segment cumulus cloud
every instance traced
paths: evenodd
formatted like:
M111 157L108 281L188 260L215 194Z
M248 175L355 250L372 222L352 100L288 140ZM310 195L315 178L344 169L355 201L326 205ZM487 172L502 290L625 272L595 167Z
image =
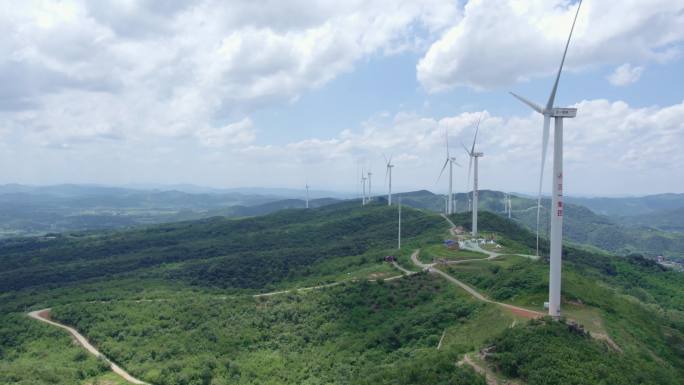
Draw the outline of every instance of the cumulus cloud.
M433 43L417 66L417 76L423 87L432 92L444 90L459 86L467 86L479 89L503 86L533 77L553 73L557 68L577 4L566 0L539 0L529 1L505 0L471 0L466 4L462 20ZM680 49L676 46L684 40L684 16L681 2L664 0L645 1L628 0L620 2L600 1L587 1L583 3L571 45L567 64L570 69L590 66L631 62L665 61L679 55Z
M243 145L252 142L256 136L251 119L245 118L240 121L219 127L207 127L199 130L197 134L202 144L208 147L223 147L229 145Z
M357 164L382 170L382 154L392 154L396 165L395 182L403 188L443 190L445 186L434 184L445 155L444 133L449 131L452 153L458 157L461 164L467 165L467 158L460 142L471 144L477 119L482 116L477 148L485 153L481 163L482 188L533 192L537 182L541 149L541 132L542 120L538 114L506 117L492 115L485 110L438 118L403 112L390 117L374 117L363 123L360 129L343 131L335 137L324 139L309 139L278 146L250 146L240 153L246 159L278 159L278 167L294 170L308 169L318 177L309 180L323 180L340 188L355 186L354 171ZM597 99L577 103L578 117L565 121L565 164L569 194L621 194L626 185L635 192L639 183L664 191L674 188L671 179L655 181L652 173L653 169L675 170L684 168L684 154L679 150L684 144L684 102L666 107L631 107L626 102ZM467 170L459 168L456 181L459 191L464 189ZM347 185L338 185L337 175L349 175L344 181ZM551 163L550 152L547 164Z
M640 66L633 66L628 63L622 65L617 67L607 78L612 85L619 86L625 86L637 82L640 78L643 72L644 68Z
M112 136L131 138L145 136L197 137L203 143L231 143L235 141L219 139L227 129L217 122L243 121L255 108L294 100L302 93L321 86L342 73L352 70L356 62L370 55L390 53L417 47L422 41L416 29L424 30L423 36L438 33L454 21L457 10L456 3L432 0L422 2L381 0L321 1L313 3L301 0L255 2L247 0L230 1L204 0L192 3L147 1L132 2L67 0L58 2L35 0L0 4L0 32L4 37L0 43L0 80L9 85L0 91L2 121L9 127L21 126L26 130L39 131L40 142L49 145L85 138Z
M351 191L358 187L358 173L361 166L376 173L376 191L382 191L383 155L392 155L395 165L393 182L398 190L429 189L435 191L446 191L446 180L435 183L445 156L444 133L448 130L452 153L464 167L455 169L455 187L459 192L466 188L467 157L460 143L471 144L476 122L482 116L477 148L485 154L480 163L481 188L533 193L536 188L539 169L542 118L536 113L515 116L498 116L486 111L472 111L449 116L438 117L411 112L402 112L372 116L356 128L344 130L331 137L316 137L279 144L261 145L254 141L254 128L248 119L200 128L195 135L195 145L184 140L169 138L157 141L135 140L125 146L111 127L90 127L87 136L77 136L68 141L56 136L48 141L65 151L54 151L44 147L14 147L1 144L0 162L14 165L4 171L4 177L18 182L29 183L39 177L42 183L56 183L71 180L105 183L153 182L162 183L185 182L217 186L303 186L306 181L315 188ZM684 102L667 106L635 107L624 102L598 99L584 101L574 104L579 110L577 118L565 120L565 144L566 193L571 194L614 194L680 191L684 186L680 170L684 169ZM97 146L82 146L76 151L70 151L69 143L107 141L108 152ZM52 134L46 129L32 141ZM82 133L80 129L66 134ZM229 152L225 146L234 146Z

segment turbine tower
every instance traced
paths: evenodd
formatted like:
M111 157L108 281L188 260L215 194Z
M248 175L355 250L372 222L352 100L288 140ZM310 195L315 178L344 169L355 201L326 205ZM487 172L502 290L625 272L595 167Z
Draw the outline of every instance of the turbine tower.
M448 132L445 131L446 149L446 157L445 162L443 166L437 179L437 183L438 182L445 169L448 163L449 167L449 185L448 192L447 211L447 215L453 214L455 210L454 211L453 192L453 165L455 164L460 167L460 165L456 162L455 157L451 157L450 155L448 137Z
M468 184L469 187L471 171L474 165L472 200L472 236L477 238L478 232L478 179L478 159L484 155L482 152L476 152L475 148L477 136L481 119L481 115L478 120L473 142L470 151L464 144L463 146L469 157Z
M548 307L549 315L555 318L560 317L561 293L562 236L563 212L563 118L575 118L577 112L577 108L561 108L553 107L564 63L582 1L580 0L577 6L576 12L556 77L548 101L544 107L530 101L516 94L511 94L537 112L543 115L544 119L542 139L541 169L540 174L537 213L537 256L539 252L539 225L542 185L546 153L549 138L550 124L550 119L554 117L554 146L553 161L551 217L550 240L550 263L549 302Z
M391 162L392 157L391 154L389 160L383 155L385 159L386 163L386 174L385 179L388 180L388 206L391 206L392 202L392 169L394 166Z
M398 249L401 249L401 197L398 197Z
M308 210L309 206L309 187L308 182L305 186L306 190L306 207Z
M510 194L508 193L504 193L504 197L503 201L504 207L504 215L505 213L510 220L511 217L511 201Z
M366 203L366 178L364 173L362 169L361 175L362 191L362 205L365 205Z
M368 194L367 203L370 203L372 198L371 191L371 178L372 174L369 170L367 173L368 177Z

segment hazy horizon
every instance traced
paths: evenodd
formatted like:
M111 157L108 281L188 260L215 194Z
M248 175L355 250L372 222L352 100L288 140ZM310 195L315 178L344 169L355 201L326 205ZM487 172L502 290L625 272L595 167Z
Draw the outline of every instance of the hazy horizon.
M197 185L189 183L165 184L149 184L141 183L121 184L75 183L67 182L52 184L24 184L12 183L0 184L0 187L15 185L22 186L40 188L63 186L99 187L108 188L117 188L146 191L156 190L161 191L178 191L192 193L212 192L219 193L228 192L253 191L257 195L259 190L264 190L263 194L277 195L277 191L280 190L290 196L297 192L301 192L302 200L305 195L305 187L261 186L243 186L223 187L219 186ZM326 197L348 199L356 199L360 197L361 192L352 190L332 190L310 186L310 193L318 195L311 199ZM635 198L658 195L675 194L675 195L684 194L679 192L662 192L650 194L630 194L600 195L582 194L564 195L568 197L583 198ZM446 195L448 191L444 190L425 188L410 190L393 190L393 194L401 194L422 191L427 191L439 195ZM528 197L536 197L538 192L526 191L508 191L484 188L479 191L498 191ZM388 194L386 190L372 190L373 196L382 196ZM466 190L454 190L454 194L463 194ZM543 194L547 198L550 194ZM324 194L332 194L328 196Z

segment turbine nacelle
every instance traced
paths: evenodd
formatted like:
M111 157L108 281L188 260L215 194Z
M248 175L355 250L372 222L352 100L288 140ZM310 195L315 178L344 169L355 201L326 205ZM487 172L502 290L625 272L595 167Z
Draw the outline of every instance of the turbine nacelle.
M576 118L577 108L566 108L558 107L544 108L537 104L517 94L510 92L513 96L528 106L535 111L547 117L570 118Z
M572 118L576 117L577 112L577 108L552 108L548 113L549 117L563 118Z

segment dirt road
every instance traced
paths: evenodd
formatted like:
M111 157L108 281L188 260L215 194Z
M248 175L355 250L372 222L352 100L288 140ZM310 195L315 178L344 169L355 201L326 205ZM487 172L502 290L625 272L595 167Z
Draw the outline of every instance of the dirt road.
M34 319L41 321L68 331L71 336L82 346L89 352L99 358L103 359L110 364L111 370L120 376L125 380L133 384L142 385L150 385L149 383L139 380L131 375L122 368L110 360L95 348L86 338L73 328L56 322L49 319L50 308L35 311L28 313L28 316Z
M418 258L420 250L418 249L411 255L411 259L414 264L424 270L441 275L442 277L464 289L467 292L475 298L481 301L494 304L508 309L517 315L528 318L539 318L545 315L543 313L504 303L498 302L491 300L472 287L466 284L441 270L434 267L435 264L423 264ZM492 259L498 256L495 252L486 259ZM472 261L470 260L458 261L461 262Z

